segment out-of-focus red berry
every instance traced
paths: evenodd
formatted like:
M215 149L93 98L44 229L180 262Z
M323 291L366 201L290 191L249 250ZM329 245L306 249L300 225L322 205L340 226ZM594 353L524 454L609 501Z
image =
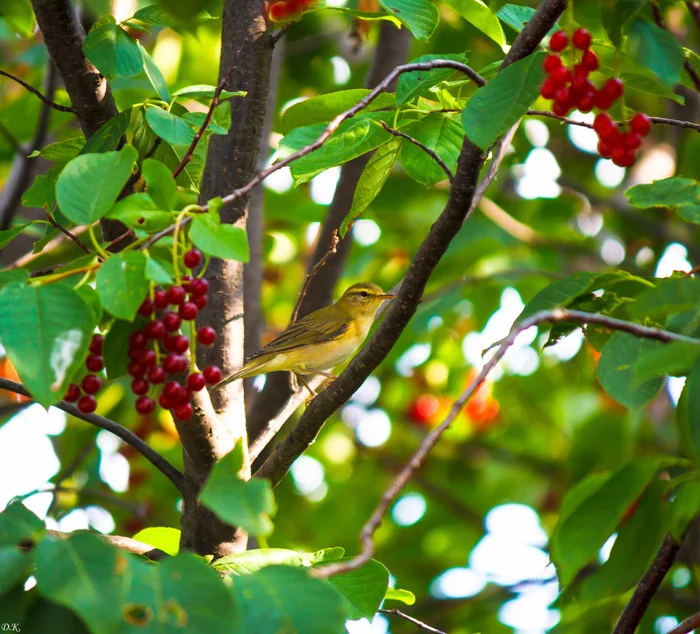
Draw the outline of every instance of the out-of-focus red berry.
M586 50L590 48L591 43L592 39L590 34L587 30L583 28L578 28L574 33L572 37L572 42L575 48L582 50Z
M165 380L166 374L165 370L160 366L153 366L148 371L147 378L150 383L156 384L160 384Z
M163 315L162 320L165 327L168 332L173 332L177 331L180 327L181 323L181 318L176 312L168 311Z
M543 67L546 72L550 73L562 66L562 62L561 57L557 54L549 54L545 59L543 63Z
M201 344L205 345L209 345L213 344L216 338L216 332L214 328L210 326L205 326L200 328L197 334L197 339Z
M622 81L618 78L613 77L608 79L605 83L602 89L603 92L610 97L612 101L614 101L622 96L624 92L624 85Z
M86 360L86 368L91 372L100 372L104 367L104 358L100 355L89 355Z
M591 72L597 70L599 66L599 60L597 56L594 52L589 49L584 52L581 59L581 65L586 69Z
M95 398L91 395L88 394L81 397L78 401L77 406L79 410L83 413L87 414L95 412L97 408L97 402Z
M104 338L101 334L96 334L92 336L92 337L89 349L92 354L96 354L98 355L102 353Z
M138 413L142 415L146 415L151 413L155 410L156 404L154 400L146 396L142 396L136 400L135 404L135 408Z
M74 384L70 384L62 400L73 403L79 399L81 393L79 385Z
M203 369L202 373L207 384L212 385L219 383L222 379L222 372L220 368L214 364Z
M549 46L552 51L559 52L563 51L567 47L568 43L568 37L565 31L559 30L552 35L549 42Z
M203 375L200 373L195 373L187 376L187 386L190 390L194 391L198 391L202 390L205 386L206 382Z
M86 394L91 395L96 393L100 390L101 384L101 380L96 376L91 374L87 374L83 379L81 385L83 390Z
M173 286L168 289L167 294L167 298L170 304L179 305L183 303L185 299L186 295L185 289L181 286Z
M191 269L197 266L201 262L202 256L201 251L195 248L194 248L185 253L183 260L186 267Z
M133 349L137 349L144 348L148 342L148 338L145 332L141 331L135 331L130 335L129 342L129 346Z
M649 117L645 114L640 112L635 115L632 119L630 123L630 127L631 131L643 137L647 136L649 134L651 127L651 121Z
M164 290L159 289L154 292L154 304L157 309L162 310L166 308L169 304L167 294Z
M148 298L143 301L138 310L138 314L145 316L149 316L153 313L155 309L155 305L153 301L149 298Z
M176 406L173 410L174 416L180 420L187 420L192 417L193 413L193 406L189 403L185 403Z
M149 388L148 381L142 378L135 378L131 384L131 390L134 394L139 395L143 395L147 393Z
M149 337L153 339L159 339L163 337L166 333L166 329L164 323L159 319L155 319L146 324L146 332Z

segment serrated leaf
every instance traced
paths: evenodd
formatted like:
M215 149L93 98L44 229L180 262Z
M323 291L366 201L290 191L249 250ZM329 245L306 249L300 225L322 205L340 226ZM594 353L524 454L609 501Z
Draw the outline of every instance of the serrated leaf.
M36 176L34 182L22 196L22 204L26 207L35 207L39 208L52 207L56 200L55 188L57 179L60 171L58 168L52 168L45 174Z
M501 25L498 18L482 0L447 0L448 4L463 17L474 26L494 41L501 47L504 48L506 41Z
M151 84L161 99L166 102L170 102L171 98L164 76L147 50L138 41L137 44L142 57L145 71L148 78Z
M212 117L206 129L215 134L223 135L227 134L231 124L231 107L229 101L224 101L216 107L212 114ZM190 112L183 115L183 119L197 130L200 130L206 119L206 113L200 112Z
M377 149L363 170L354 193L351 208L343 222L340 229L340 236L344 237L354 220L366 210L379 193L384 185L398 156L401 145L401 139L395 138Z
M148 258L146 265L145 274L147 279L157 284L166 285L170 285L174 284L174 273L171 263L152 256Z
M667 88L672 89L679 81L685 58L682 48L675 36L663 29L642 19L636 19L629 26L628 49L636 62L652 71Z
M203 489L200 494L200 500L224 521L234 526L239 526L248 533L265 536L271 534L273 527L271 517L277 511L270 481L253 478L244 482L238 475L243 465L243 449L240 441L234 449L215 464Z
M191 28L193 26L198 26L210 20L215 19L206 11L197 11L195 4L194 6L196 13L194 16L189 15L186 23L182 18L174 13L166 9L163 5L154 4L145 7L137 11L133 17L138 20L151 24L179 29Z
M217 87L212 85L200 84L198 85L193 85L182 88L173 93L173 97L184 97L191 98L198 97L213 98ZM231 91L223 90L220 95L220 99L227 99L238 96L244 97L247 95L247 91Z
M147 186L146 190L148 194L159 207L164 210L171 210L175 208L177 201L177 186L170 170L162 163L153 159L145 159L141 167L143 176Z
M181 534L180 530L169 527L150 527L140 531L133 536L133 539L145 543L161 550L172 556L176 556L179 551L180 536Z
M205 253L209 255L225 259L231 259L244 262L249 261L250 255L247 234L244 229L227 224L223 224L211 214L199 214L194 217L191 225L190 236L195 245Z
M636 302L630 308L630 312L633 317L644 318L663 313L675 313L695 309L700 303L700 280L683 275L682 277L676 277L658 280L656 287L647 291L642 295L638 297Z
M397 83L396 100L399 105L403 104L430 91L431 88L442 82L447 80L458 71L448 68L436 68L428 71L412 71L401 74ZM465 64L467 63L467 58L465 54L428 54L413 59L410 63L421 63L430 62L438 60L446 60L459 62Z
M153 233L161 230L173 223L173 213L158 208L158 206L149 194L140 192L121 199L109 210L105 217L120 221L128 227L145 231L149 233Z
M462 113L462 123L467 136L471 141L483 149L490 147L499 137L521 119L537 98L546 74L542 66L546 53L535 53L505 68L484 86L478 89L467 103Z
M51 161L68 161L78 155L84 146L86 141L84 137L80 136L50 144L39 150L33 151L28 158L39 156Z
M320 95L294 104L282 112L281 125L281 132L286 135L294 129L314 124L330 122L336 116L348 110L354 106L371 92L369 89L351 89ZM361 112L366 112L396 107L396 97L390 93L382 93Z
M454 175L464 138L464 133L460 125L453 119L440 113L433 113L401 130L423 144L438 155ZM449 177L439 164L421 148L410 142L404 142L401 149L401 163L409 176L429 188Z
M540 291L525 307L516 321L522 321L543 310L551 310L558 307L564 308L571 304L577 297L591 291L595 281L595 275L585 272L572 275L557 281Z
M642 382L651 377L669 374L675 376L685 373L696 361L700 355L700 345L683 342L673 341L643 353L635 366L635 378L636 382Z
M439 13L436 7L427 0L378 0L380 5L387 11L392 14L413 33L417 40L427 41L435 30L439 22Z
M80 154L99 153L116 150L119 148L130 122L132 109L128 108L112 118L99 128L87 141Z
M73 376L85 361L92 332L95 326L92 310L81 296L70 286L59 284L36 286L15 283L4 286L0 292L0 342L4 347L21 380L37 401L46 407L61 400Z
M0 231L0 249L2 249L6 246L26 228L32 225L32 222L16 226L11 229Z
M101 20L93 26L83 42L83 49L88 60L108 79L113 80L117 77L131 77L140 73L143 68L143 60L136 41L118 25L114 22Z
M600 13L603 25L612 43L619 48L621 43L623 30L625 26L634 16L638 15L647 3L648 0L602 0Z
M60 209L71 221L81 225L91 224L104 216L112 206L131 175L133 164L139 154L132 146L126 145L118 152L107 152L100 154L85 154L72 159L66 166L59 176L56 185L56 196Z
M189 146L194 138L195 132L185 120L166 111L161 108L155 107L151 107L146 110L146 119L149 125L156 135L172 145L182 145Z
M274 548L252 550L222 557L211 564L217 569L236 576L252 574L265 567L273 565L283 565L311 567L317 560L315 553L302 553L288 549Z
M650 183L633 186L626 190L625 195L631 204L639 208L662 207L673 208L684 205L693 204L700 202L700 185L697 180L689 178L672 177Z
M146 256L140 251L130 251L113 255L104 262L97 273L96 287L102 299L103 306L115 317L128 321L132 321L136 315L139 307L145 298L149 288L148 282L145 276Z

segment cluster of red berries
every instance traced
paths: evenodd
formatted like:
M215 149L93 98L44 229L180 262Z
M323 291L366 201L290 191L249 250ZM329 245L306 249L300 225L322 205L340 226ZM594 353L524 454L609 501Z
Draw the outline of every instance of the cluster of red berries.
M599 136L598 153L605 158L611 158L616 165L627 168L636 160L636 152L641 145L641 138L649 133L651 122L645 114L639 113L632 119L629 131L620 131L616 123L605 112L624 94L624 83L618 78L609 78L600 90L589 78L589 74L599 69L599 61L597 56L590 48L592 41L590 33L585 28L578 28L570 39L574 49L580 50L580 60L571 68L566 66L559 54L569 48L569 38L566 32L561 30L554 33L550 39L549 45L552 52L544 59L544 68L548 75L542 85L540 93L542 97L553 100L552 112L559 116L566 116L571 110L576 109L583 113L588 113L595 109L603 111L597 115L594 129Z
M70 384L63 400L73 403L77 401L77 406L80 411L84 413L94 413L97 407L97 401L94 395L101 389L102 382L97 373L104 369L104 360L102 354L103 343L104 339L102 335L96 334L92 337L89 349L90 353L86 360L85 364L88 372L83 379L80 385L74 384Z
M270 3L268 10L268 16L271 22L281 22L292 21L300 19L303 13L309 9L317 0L283 0L276 2Z
M182 279L182 285L173 285L166 290L158 289L139 306L138 315L150 318L144 328L133 332L129 339L128 354L129 358L128 373L132 378L131 391L138 396L134 407L139 414L147 415L155 411L156 401L147 394L153 386L162 386L157 402L164 409L171 410L174 416L181 420L188 420L193 414L192 393L203 389L207 385L214 385L222 380L222 372L215 364L204 368L201 373L193 372L188 375L183 386L178 380L167 380L169 375L180 375L188 371L190 363L186 355L190 348L190 340L179 330L183 321L193 321L207 303L208 283L206 279L184 275ZM86 361L88 371L101 371L104 365L101 355L101 336L95 335L90 349L93 354ZM213 344L216 338L216 331L210 326L203 326L196 332L196 339L199 344L207 346ZM83 380L82 389L89 395L96 393L101 385L98 376L88 374ZM192 249L184 255L184 265L191 270L201 262L202 256L200 250ZM95 412L96 404L94 397L90 396L91 401L85 401L83 396L78 402L78 408L85 413ZM71 385L65 400L75 401L81 392L77 385ZM99 349L94 343L99 336Z

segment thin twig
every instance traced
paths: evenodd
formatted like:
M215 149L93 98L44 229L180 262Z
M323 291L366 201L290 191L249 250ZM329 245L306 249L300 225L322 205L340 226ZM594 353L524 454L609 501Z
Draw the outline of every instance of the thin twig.
M290 320L290 325L296 323L300 307L306 295L309 286L312 280L318 272L321 269L332 254L336 253L337 247L340 240L337 229L333 231L331 244L327 252L317 263L306 277L304 284L299 295Z
M381 609L377 612L383 614L396 616L408 621L416 626L418 629L430 632L434 634L447 634L446 632L437 629L394 608L395 609Z
M58 104L45 97L40 91L21 79L5 71L0 69L0 74L13 80L21 85L30 92L34 94L43 102L57 111L73 113L75 112L73 108Z
M382 496L378 505L369 520L362 529L360 536L362 547L360 554L346 562L333 564L317 569L314 575L325 578L359 568L369 560L375 550L374 535L388 509L444 433L451 425L471 397L477 390L507 351L521 332L539 324L571 321L583 324L597 324L613 330L623 331L639 337L652 339L664 342L679 341L700 345L700 339L695 339L667 331L617 319L598 314L574 310L556 309L552 311L541 311L521 322L514 324L508 336L501 341L493 355L484 365L478 376L473 380L455 402L443 422L425 437L409 461L392 482ZM616 630L614 634L627 634L627 630Z
M81 248L86 254L91 254L92 252L85 244L82 240L68 230L55 220L53 213L47 211L47 217L50 223L53 227L57 229L65 235Z
M126 552L137 555L141 555L153 561L160 561L170 556L165 552L152 546L125 536L113 535L109 535L89 532L107 543ZM69 539L75 532L70 533L53 530L48 530L47 533L53 537L59 539Z
M454 175L447 165L445 163L436 153L421 142L405 133L391 127L382 120L378 121L386 131L397 137L403 138L420 148L434 160L442 169L446 174L450 182L453 183L454 179Z
M667 633L668 634L689 634L696 628L700 627L700 611L682 621L681 623Z
M292 22L288 22L279 29L272 34L272 46L274 47L290 29L293 23Z
M184 475L180 472L168 461L134 433L116 422L96 414L86 414L80 411L75 405L65 401L61 401L54 406L77 418L108 431L115 435L138 451L169 479L181 493L186 494L186 484ZM20 383L0 377L0 388L31 398L29 391Z
M623 611L614 629L612 634L634 634L642 619L654 595L657 591L674 562L682 544L683 539L679 542L675 541L671 535L667 533L652 563L639 582L632 596Z
M542 116L556 119L567 124L593 129L593 125L589 123L572 119L567 117L561 116L549 111L531 109L526 112L530 116ZM700 132L700 124L687 121L673 119L662 117L649 117L650 121L655 124L670 125L679 127L692 129ZM629 125L631 120L618 122L618 125Z

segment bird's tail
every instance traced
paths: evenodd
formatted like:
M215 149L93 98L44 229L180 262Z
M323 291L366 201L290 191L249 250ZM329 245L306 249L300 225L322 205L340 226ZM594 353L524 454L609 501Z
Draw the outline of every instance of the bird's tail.
M213 389L217 389L239 379L246 378L258 374L260 369L265 363L264 361L257 359L252 359L232 375L224 379L214 386Z

